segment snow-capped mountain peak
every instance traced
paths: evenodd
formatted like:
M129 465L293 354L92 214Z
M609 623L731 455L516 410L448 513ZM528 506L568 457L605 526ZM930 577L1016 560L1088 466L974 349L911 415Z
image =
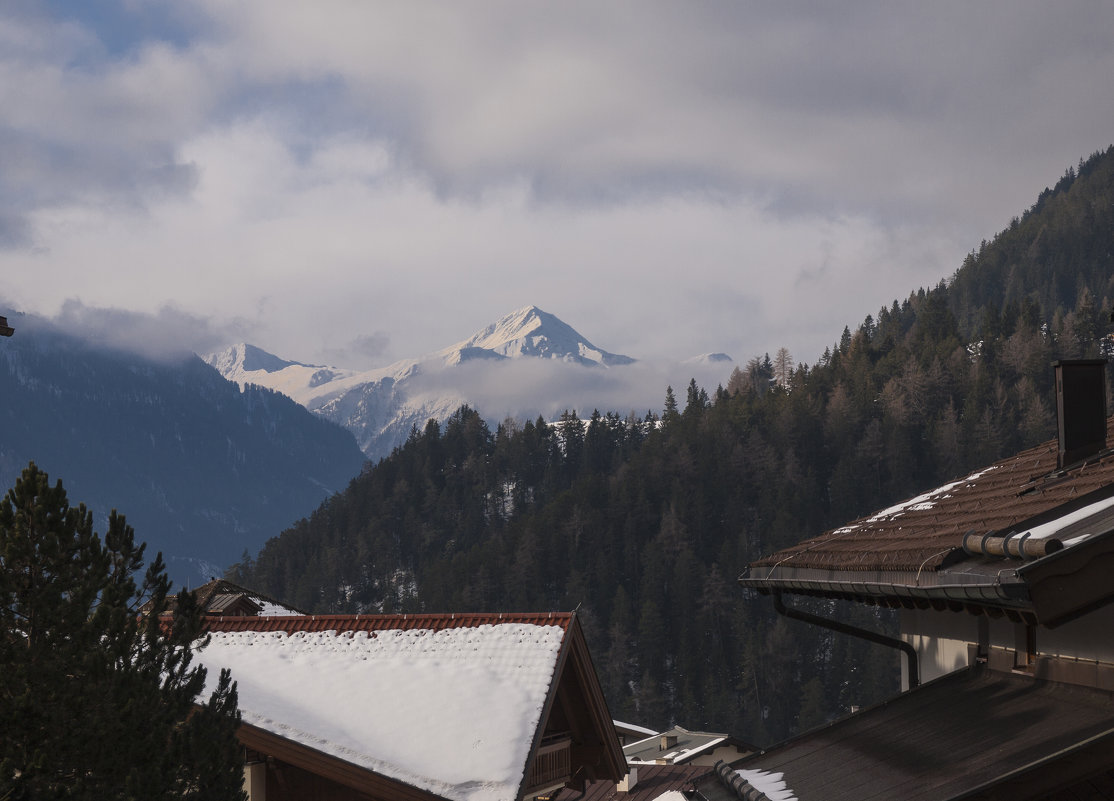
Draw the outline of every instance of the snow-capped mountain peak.
M631 364L635 359L605 351L595 346L571 327L553 315L531 305L514 311L474 334L468 339L436 353L448 366L479 358L492 359L530 357L550 359L589 365L609 366Z
M457 366L482 360L541 359L593 367L631 364L635 359L601 350L559 319L532 305L508 314L462 342L419 359L404 360L382 368L365 371L306 364L285 360L244 342L203 358L226 378L242 385L256 384L281 392L319 415L343 425L354 433L360 446L372 459L384 455L404 440L413 426L420 428L430 419L444 419L468 400L451 380ZM423 375L431 380L422 384Z
M209 364L226 376L230 372L253 372L262 371L268 373L276 373L290 366L313 367L292 361L288 361L248 343L237 343L223 351L212 354L206 358Z

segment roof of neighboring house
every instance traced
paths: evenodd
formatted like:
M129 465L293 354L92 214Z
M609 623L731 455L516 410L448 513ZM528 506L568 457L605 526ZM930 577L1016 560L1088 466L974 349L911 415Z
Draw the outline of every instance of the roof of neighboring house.
M568 734L586 762L579 779L621 778L626 768L579 624L573 613L484 615L314 615L287 617L214 617L207 620L210 643L195 654L214 685L221 668L229 668L237 685L243 724L239 735L244 744L372 795L458 801L516 801L527 786L529 769L546 733Z
M302 611L257 591L245 588L234 583L223 579L214 579L190 591L194 594L204 614L209 615L222 615L229 614L239 616L247 615L278 616L303 615ZM172 612L177 608L176 594L168 597L168 612Z
M663 763L681 764L688 762L721 746L732 746L742 752L752 752L757 750L756 746L749 745L726 734L690 731L678 726L624 746L623 750L629 765Z
M767 798L806 801L861 801L865 799L943 800L965 798L1035 798L1071 786L1110 786L1109 754L1114 745L1114 692L1048 681L979 666L935 680L883 704L808 733L756 755L731 763L729 774L741 770L740 779L766 793ZM706 801L738 801L740 795L715 774L698 782L697 791Z
M633 788L629 791L620 790L614 781L597 781L589 783L582 794L570 789L563 789L550 796L550 801L653 801L666 793L690 791L698 780L708 775L712 768L706 766L649 764L636 766L637 778Z
M990 606L1031 622L1056 625L1114 597L1114 586L1104 578L1114 566L1114 450L1106 449L1083 461L1057 469L1058 440L1052 440L903 502L753 562L739 581L762 592L787 591L894 605L979 610ZM1052 585L1067 573L1074 576L1066 593ZM1108 441L1114 441L1114 418L1107 419Z
M645 727L620 721L613 721L614 726L621 742L625 744L627 741L632 742L646 738L657 733L655 730Z

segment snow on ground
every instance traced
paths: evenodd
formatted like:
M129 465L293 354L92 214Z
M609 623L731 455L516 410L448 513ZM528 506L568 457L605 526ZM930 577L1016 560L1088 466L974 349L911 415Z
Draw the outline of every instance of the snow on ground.
M328 632L217 632L196 658L207 667L210 693L222 668L229 668L238 686L240 708L244 722L456 801L515 801L530 748L555 669L563 635L561 627L512 623L468 628L344 633Z

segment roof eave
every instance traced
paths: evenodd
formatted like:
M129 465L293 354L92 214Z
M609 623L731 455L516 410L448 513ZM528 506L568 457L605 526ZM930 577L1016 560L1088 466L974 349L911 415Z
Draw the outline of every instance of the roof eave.
M237 729L237 739L246 747L260 752L354 790L381 798L392 798L401 801L444 801L444 797L302 744L254 725L242 722Z
M934 572L921 574L871 571L820 571L781 566L772 568L761 567L762 577L753 577L749 568L738 580L740 585L767 595L776 591L864 602L868 604L908 608L929 607L981 607L1020 614L1032 613L1028 585L1023 581L1017 580L1015 571L1005 571L986 581L950 581L947 575Z
M1040 623L1051 628L1061 625L1114 601L1114 584L1109 580L1114 571L1114 530L1090 537L1083 542L1022 566L1017 571L1018 577L1025 582Z
M572 761L578 763L577 755L591 752L598 755L596 768L586 780L604 778L617 782L626 774L626 760L592 662L583 631L576 616L573 612L568 620L546 698L523 770L523 775L518 791L519 799L525 796L531 767L537 755L551 713L560 691L563 677L568 673L579 688L585 703L585 722L596 734L600 742L575 748Z
M1114 530L1087 537L1085 541L1035 560L1024 563L1003 559L1001 570L979 573L961 572L957 565L940 571L902 572L827 570L783 566L748 568L739 579L740 585L767 595L775 591L856 601L877 605L905 607L965 608L972 612L986 611L1021 615L1031 621L1052 629L1114 601L1114 585L1108 579L1114 572Z

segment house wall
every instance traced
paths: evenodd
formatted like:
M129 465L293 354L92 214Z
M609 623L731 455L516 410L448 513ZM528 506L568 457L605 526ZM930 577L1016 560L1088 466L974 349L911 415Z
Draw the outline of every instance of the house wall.
M917 650L919 679L923 683L968 666L968 643L978 641L978 627L976 617L967 613L941 612L933 610L901 610L900 615L901 638L912 645ZM901 658L901 686L903 691L909 689L909 680L906 659Z
M917 650L920 679L923 683L968 666L968 646L979 642L980 617L968 613L928 610L902 610L900 614L901 637ZM1063 657L1114 664L1114 606L1107 606L1054 629L1038 626L1035 633L1036 655ZM1026 626L1004 619L981 618L989 646L1025 653L1027 646ZM902 658L901 665L902 690L908 689L907 666Z
M1039 628L1036 637L1037 651L1042 654L1082 659L1114 664L1114 606L1106 606L1069 623L1053 629Z
M266 766L263 762L252 762L245 764L243 771L244 781L243 788L249 801L266 801L266 786L265 782Z

